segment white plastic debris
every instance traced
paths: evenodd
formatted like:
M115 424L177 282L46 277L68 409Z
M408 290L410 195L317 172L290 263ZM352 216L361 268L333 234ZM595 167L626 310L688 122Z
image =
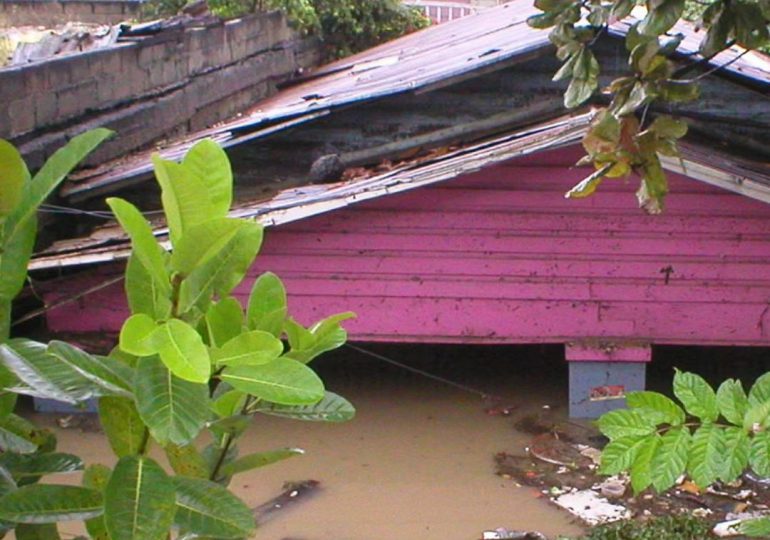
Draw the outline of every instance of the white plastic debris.
M623 506L611 503L605 498L600 496L592 490L583 490L570 493L564 494L552 499L555 504L565 509L582 520L589 525L595 525L631 518L631 512Z

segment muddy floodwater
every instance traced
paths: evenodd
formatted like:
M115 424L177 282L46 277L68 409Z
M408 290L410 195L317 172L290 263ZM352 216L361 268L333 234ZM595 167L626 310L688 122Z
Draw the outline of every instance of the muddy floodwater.
M561 534L578 534L581 530L565 513L549 505L534 488L518 487L514 482L494 475L494 456L498 451L521 452L531 438L514 430L515 416L541 410L563 415L566 407L566 370L563 365L545 359L551 352L532 347L518 352L528 358L500 358L513 352L502 348L487 349L370 347L420 368L505 398L496 406L515 408L511 417L491 413L484 408L490 405L479 396L394 367L351 351L320 361L317 366L330 389L348 397L357 407L357 418L346 424L305 423L260 416L241 446L242 453L288 447L302 447L307 454L235 478L231 487L253 508L280 494L285 481L317 480L321 485L311 496L273 514L256 536L262 540L472 540L480 538L483 530L502 528L540 531L552 537ZM59 430L60 450L78 453L88 462L113 463L103 436L84 427ZM62 526L62 530L78 533L78 528Z

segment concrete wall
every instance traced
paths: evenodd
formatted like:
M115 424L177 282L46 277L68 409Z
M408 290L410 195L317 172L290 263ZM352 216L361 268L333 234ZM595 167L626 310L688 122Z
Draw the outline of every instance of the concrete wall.
M153 141L201 129L212 123L241 112L250 105L274 92L276 84L290 78L298 69L316 64L319 57L315 43L298 37L280 13L275 12L203 27L168 31L140 41L17 67L0 69L0 136L16 143L34 167L71 136L90 127L105 126L118 131L118 137L101 147L89 161L96 163L147 145Z
M49 27L68 22L77 22L103 24L113 24L135 18L140 10L141 2L128 0L94 0L90 1L68 0L57 1L43 0L1 0L0 5L0 27L23 26L44 26Z

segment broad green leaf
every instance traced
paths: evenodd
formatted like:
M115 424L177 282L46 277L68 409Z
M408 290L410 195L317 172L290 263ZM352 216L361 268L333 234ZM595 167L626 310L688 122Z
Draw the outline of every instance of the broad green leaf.
M353 312L345 312L330 316L314 324L308 331L312 339L308 340L307 333L301 332L299 342L303 344L310 341L310 345L304 345L300 348L292 346L292 350L285 356L306 364L323 353L338 348L347 341L347 332L340 324L341 322L356 317ZM287 320L287 333L295 331L291 326L292 320ZM294 342L298 342L295 337Z
M13 389L18 393L75 404L88 399L110 393L75 369L55 356L48 354L46 345L29 340L16 338L0 346L0 359L20 380L24 384Z
M235 414L235 415L215 420L207 424L207 427L216 438L223 438L226 434L238 439L248 428L251 424L253 417L242 414Z
M0 451L7 452L13 452L25 454L28 454L36 451L38 447L37 445L21 436L8 429L4 426L0 426Z
M188 277L183 280L180 287L179 306L179 313L185 313L195 306L205 310L212 295L216 294L221 298L225 297L242 281L258 252L263 238L262 226L253 222L244 222L237 233L218 254L205 263L193 270Z
M699 486L704 488L715 482L724 468L724 455L726 451L726 442L723 430L712 423L705 423L696 430L692 437L692 442L687 467L687 471L691 479Z
M10 472L4 467L0 464L0 496L17 489L17 486Z
M614 164L607 164L597 170L574 186L565 194L565 198L584 198L592 195L603 181L606 175L612 168Z
M39 449L42 452L51 452L55 450L56 446L56 437L50 430L43 428L37 426L31 422L15 414L10 414L0 422L0 449L21 453L28 453Z
M748 467L749 460L750 443L747 432L738 427L729 427L724 430L724 439L725 447L720 470L719 479L727 483L735 481L743 472Z
M247 395L239 390L229 390L215 399L211 405L211 409L221 418L229 417L239 413L242 409L246 401Z
M106 435L111 448L118 458L126 456L139 454L146 444L147 430L136 408L133 400L119 397L105 397L98 400L98 407L100 423Z
M639 452L643 447L649 436L628 436L615 439L609 442L602 451L600 470L600 474L611 475L629 470L636 459Z
M201 454L192 443L184 446L172 444L166 445L164 449L170 465L175 473L181 476L197 478L207 478L209 474L209 470L207 465Z
M32 484L8 493L0 498L0 519L11 522L32 524L45 523L54 523L59 521L84 520L100 515L103 511L102 495L98 491L77 486L38 484Z
M751 519L741 522L737 525L737 529L741 534L752 537L766 538L770 536L770 517L760 517L762 518Z
M158 327L149 339L149 346L157 350L162 361L173 374L182 379L193 382L206 383L209 379L211 371L211 363L208 351L197 331L186 323L178 319L171 319Z
M83 470L83 462L78 456L64 453L47 453L19 454L11 452L0 454L0 465L10 472L15 481L20 485L48 474L67 473Z
M250 536L256 526L252 512L242 501L225 488L208 480L182 477L175 477L173 481L176 492L176 510L174 522L181 529L202 536L226 539L240 539Z
M330 391L325 391L323 399L316 404L301 406L289 406L259 401L257 406L250 409L255 412L292 419L305 421L342 422L351 420L355 415L355 408L348 400Z
M211 217L222 217L226 215L230 208L232 201L232 192L233 178L229 160L225 152L220 145L209 139L204 139L192 146L183 159L182 164L185 169L202 184L206 186L211 205L210 207Z
M16 224L21 224L37 212L39 207L73 168L101 143L113 133L101 127L76 136L54 153L34 176L21 202L9 220Z
M749 455L749 462L754 472L763 477L770 477L770 432L766 431L756 433L752 439Z
M183 234L195 225L217 216L215 206L207 195L208 190L205 184L194 174L187 170L183 165L162 159L157 153L152 156L156 178L162 189L162 202L169 229L172 245L176 247Z
M166 319L171 315L172 305L169 295L161 289L138 258L132 254L128 259L125 276L125 290L131 312L135 314L142 313L157 321Z
M656 118L648 130L653 131L660 137L669 138L680 138L685 136L689 127L686 122L682 120L677 120L668 115L664 115Z
M642 34L650 36L658 36L663 34L678 22L682 15L685 7L685 0L662 0L655 3L655 8L649 9L645 17L640 23L637 30Z
M295 321L292 317L288 317L284 323L284 330L287 336L291 351L297 354L301 351L308 350L313 346L315 339L311 332Z
M267 401L287 405L304 405L316 403L322 399L324 394L324 387L322 381L310 368L299 362L286 358L279 358L265 365L229 367L222 372L221 378L235 388Z
M770 372L768 372L759 377L752 386L749 392L748 399L750 406L755 406L770 400Z
M119 460L109 479L104 498L104 518L106 527L112 540L166 540L174 517L174 484L159 465L149 457L125 456Z
M655 414L646 416L642 410L630 409L619 409L607 413L601 416L596 424L601 433L612 440L620 437L648 435L656 431L656 425L655 420L659 417Z
M652 483L657 492L662 492L673 486L677 480L685 471L691 446L691 437L689 432L685 427L679 426L672 428L661 437L661 443L652 461L651 468Z
M270 333L277 337L281 335L287 315L287 297L285 288L279 277L269 271L259 276L255 281L249 297L247 312L247 326L253 330L262 330Z
M260 331L243 332L226 343L214 354L215 364L220 365L234 366L251 365L261 365L273 361L283 353L283 342L268 332Z
M111 395L131 397L131 381L133 377L133 372L128 366L112 358L89 354L84 351L65 342L55 340L50 342L47 347L47 353L53 356L61 362L70 367L84 377L103 389L102 395Z
M93 489L103 494L109 481L112 471L109 467L101 464L93 464L87 467L83 475L82 486ZM86 528L90 536L91 540L111 540L107 531L103 514L85 521Z
M156 330L158 326L154 319L145 313L138 313L130 317L124 322L120 332L119 343L121 350L136 356L148 356L158 353L157 349L151 345L149 338L152 333Z
M652 460L657 451L661 441L661 437L657 435L646 437L644 442L640 446L637 451L631 467L631 481L632 489L636 495L651 485L652 481L652 472L651 468Z
M14 530L16 540L59 540L60 538L56 524L52 523L45 524L19 524Z
M673 384L673 391L677 398L681 401L688 413L699 418L704 422L715 422L719 415L716 394L710 385L701 377L695 374L681 371L676 369Z
M224 466L221 470L223 474L230 476L265 466L293 457L305 454L304 450L297 448L287 448L285 449L257 453L244 456L237 459Z
M201 430L209 416L208 401L208 385L187 381L174 376L157 357L147 357L139 360L136 370L135 393L138 412L143 421L149 428L154 438L163 445L170 442L184 446L195 438Z
M221 217L195 224L185 231L175 246L170 261L171 269L187 276L192 270L219 255L246 222L239 219Z
M743 428L748 431L758 431L770 426L770 400L766 401L766 402L750 406L749 410L747 411L743 421Z
M132 248L132 253L148 272L158 290L167 297L170 293L169 276L165 266L163 249L157 241L148 222L137 208L129 202L119 198L108 198L106 201L121 226L131 238Z
M7 390L2 390L6 388L11 388L17 385L18 379L10 371L6 369L4 365L0 362L0 422L11 413L14 411L17 400L17 394ZM5 339L0 339L1 343Z
M15 147L6 140L0 139L0 218L7 216L19 205L22 199L25 188L30 179L29 172L21 155Z
M720 412L725 419L731 423L738 426L743 425L743 420L748 408L748 400L746 394L740 381L733 379L726 379L719 387L717 393L717 404Z
M37 229L37 217L33 214L24 222L11 229L7 221L5 225L5 235L0 253L0 298L6 302L6 307L0 314L3 319L1 328L5 334L10 327L10 302L21 290L25 282L27 271L27 266L33 250Z
M206 324L209 336L209 341L212 346L220 347L233 338L237 336L242 332L243 322L243 309L238 300L229 296L210 306L205 315Z
M626 402L629 408L638 409L659 413L659 418L656 423L667 423L673 425L681 425L685 420L685 413L676 403L669 398L656 392L648 391L640 391L636 392L629 392L626 396Z

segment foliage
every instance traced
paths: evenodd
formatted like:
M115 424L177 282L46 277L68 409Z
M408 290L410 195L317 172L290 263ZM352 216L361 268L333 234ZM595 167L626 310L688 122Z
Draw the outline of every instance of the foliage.
M118 347L108 356L92 355L59 340L44 344L25 339L12 339L0 346L0 359L14 379L3 384L7 391L74 403L97 397L100 422L118 460L113 470L97 464L86 468L82 487L32 483L45 474L84 469L78 457L53 453L30 454L39 444L28 444L29 437L20 437L24 424L0 432L0 443L6 451L0 458L0 522L34 528L46 538L57 538L55 523L65 520L84 520L93 539L148 540L169 538L169 529L179 530L179 537L248 538L255 526L251 511L226 488L232 476L303 453L292 448L239 456L237 444L257 413L320 421L348 421L355 409L343 398L328 391L308 363L324 352L343 345L347 334L340 324L354 314L337 314L306 328L288 316L284 286L278 277L267 272L254 282L245 311L232 293L254 261L262 240L262 227L253 221L227 218L232 199L232 174L225 152L212 141L202 141L192 148L181 163L153 158L173 251L166 251L139 210L126 200L113 198L106 201L132 241L132 252L126 269L125 288L132 314L122 326ZM162 448L175 475L170 475L147 453L153 443ZM195 443L207 430L212 442L200 450Z
M689 515L677 515L673 516L655 517L642 522L634 521L624 521L599 525L592 528L586 535L582 536L580 540L702 540L710 535L710 525L703 520Z
M597 422L598 429L611 440L602 452L600 472L610 475L629 471L633 490L636 494L651 486L659 492L671 489L682 475L687 475L697 485L704 488L717 481L733 482L749 467L764 478L770 475L770 372L759 378L747 394L739 380L729 379L723 382L716 391L700 376L677 370L673 382L673 392L679 403L659 393L646 391L628 393L626 400L629 408L612 411L602 416ZM747 523L743 532L747 534L770 530L770 518Z
M551 28L549 38L557 49L556 55L563 63L553 80L570 80L564 98L565 107L573 108L585 102L598 90L600 66L590 47L615 22L633 17L625 40L631 74L614 79L603 92L610 96L610 105L599 110L583 141L587 155L580 163L593 163L596 171L567 193L568 197L584 197L593 193L605 178L627 177L632 171L640 175L641 183L637 196L640 206L651 213L661 212L668 188L667 180L659 156L678 157L677 142L687 131L686 123L663 114L650 123L647 112L650 105L657 100L674 103L695 100L699 95L698 81L705 73L692 78L688 73L727 48L736 44L747 49L763 48L770 44L770 3L764 0L709 0L703 8L697 24L705 30L699 51L704 60L679 68L669 59L684 37L674 31L675 24L684 17L696 16L699 12L684 0L646 0L646 15L640 20L631 16L636 0L535 0L535 6L543 12L530 18L528 23L535 28Z

